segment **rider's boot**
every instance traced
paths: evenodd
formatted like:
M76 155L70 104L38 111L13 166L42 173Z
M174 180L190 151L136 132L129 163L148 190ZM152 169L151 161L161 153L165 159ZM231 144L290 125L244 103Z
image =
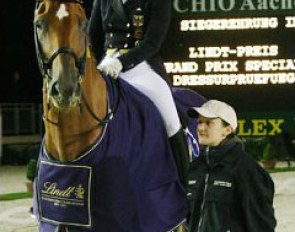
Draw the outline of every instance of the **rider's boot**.
M188 179L189 156L189 151L187 142L187 138L182 127L180 130L175 134L171 137L169 139L171 146L175 162L177 167L180 180L184 187L186 188Z

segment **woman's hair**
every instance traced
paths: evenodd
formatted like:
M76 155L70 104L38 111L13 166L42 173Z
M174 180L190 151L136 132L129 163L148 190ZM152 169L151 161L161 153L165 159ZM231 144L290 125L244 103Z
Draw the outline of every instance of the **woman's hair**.
M225 121L222 119L221 118L222 124L224 127L230 126L230 124ZM234 129L231 134L230 132L229 136L228 134L226 138L231 138L235 136L235 132Z

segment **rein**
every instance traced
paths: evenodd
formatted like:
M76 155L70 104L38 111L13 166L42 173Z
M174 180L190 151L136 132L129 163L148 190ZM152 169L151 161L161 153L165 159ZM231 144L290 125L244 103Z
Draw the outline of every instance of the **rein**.
M89 105L87 101L86 100L83 90L82 91L82 98L88 111L95 120L98 121L99 124L96 126L98 127L102 125L104 126L112 120L114 115L118 108L120 100L120 98L119 96L117 97L114 105L113 106L106 115L103 119L101 119L98 117L96 115L92 110ZM112 80L117 89L118 94L119 92L119 81L117 80Z
M120 99L119 95L116 99L115 103L112 108L111 108L103 119L100 119L93 111L89 105L86 99L82 88L81 87L82 93L82 99L85 105L87 110L90 114L98 123L94 128L98 128L107 124L111 121L118 108L120 100ZM43 115L43 120L47 121L47 122L56 126L59 126L58 122L55 122L49 119L47 116ZM119 82L116 80L113 81L116 87L118 92L119 92ZM81 104L80 107L82 110ZM90 132L92 130L91 128Z

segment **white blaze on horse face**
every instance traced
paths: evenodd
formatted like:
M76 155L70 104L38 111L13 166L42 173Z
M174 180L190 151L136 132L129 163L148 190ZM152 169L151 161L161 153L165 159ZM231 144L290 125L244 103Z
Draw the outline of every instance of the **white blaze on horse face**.
M66 11L66 7L65 4L61 4L59 9L56 14L56 15L59 19L60 20L61 20L65 17L69 16L69 14L67 10Z

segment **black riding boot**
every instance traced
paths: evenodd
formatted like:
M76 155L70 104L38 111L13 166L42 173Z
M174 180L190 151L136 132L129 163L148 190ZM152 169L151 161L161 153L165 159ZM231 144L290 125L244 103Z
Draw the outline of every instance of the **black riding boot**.
M67 232L67 231L64 225L58 225L55 230L55 232Z
M176 134L169 138L175 162L177 167L180 180L184 187L186 188L187 184L188 177L189 157L189 153L186 135L185 134L182 128L176 133Z

